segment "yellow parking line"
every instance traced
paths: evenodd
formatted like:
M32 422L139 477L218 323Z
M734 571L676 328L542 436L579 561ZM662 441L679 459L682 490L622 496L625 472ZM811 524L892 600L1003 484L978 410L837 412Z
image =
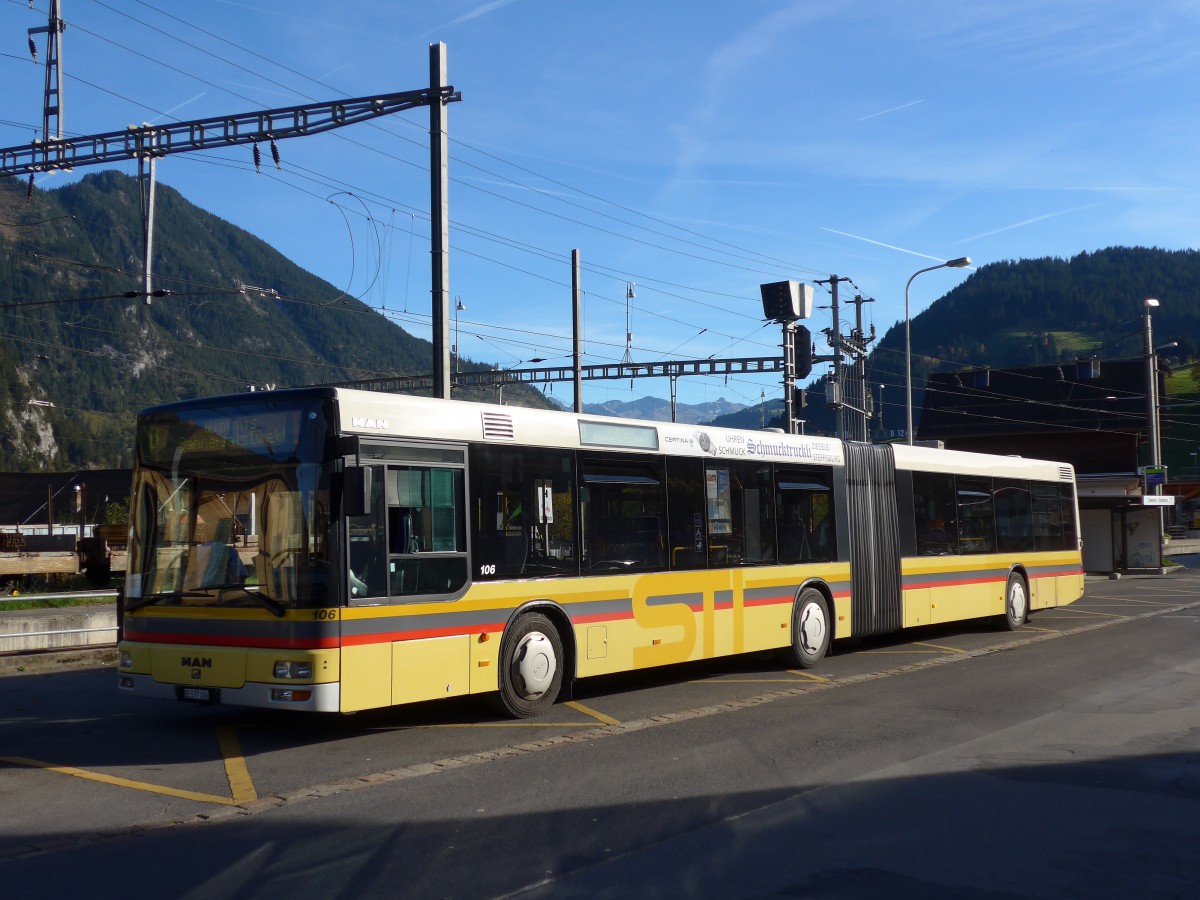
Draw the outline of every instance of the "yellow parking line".
M188 800L225 805L234 805L242 801L230 798L145 783L66 766L61 766L46 762L20 757L2 757L0 761L42 769L120 787L130 788L147 792L165 795Z
M611 725L615 725L620 724L620 721L601 713L591 709L584 705L575 701L566 701L564 705L574 709L599 721L604 724Z
M698 684L796 684L795 679L790 678L758 679L728 678L705 678L703 679L694 679L689 683Z
M789 674L800 676L806 678L822 683L831 683L831 679L806 672L798 670L787 670Z
M1022 630L1051 633L1060 633L1058 629L1043 628L1026 624Z
M932 650L869 650L861 652L866 654L885 655L931 655L937 651Z
M550 721L539 719L524 721L519 720L492 722L464 722L418 725L412 727L422 729L447 729L502 728L547 728L576 727L581 724L577 721Z
M964 650L957 648L943 646L925 642L914 642L915 645L929 647L949 652L958 653L964 653Z
M245 761L235 734L232 729L226 726L221 726L216 729L224 762L226 774L234 804L258 799Z
M1175 606L1179 604L1175 603L1169 603L1139 600L1132 598L1128 598L1116 603L1105 604L1093 603L1087 605L1086 609L1105 608L1125 608L1130 604L1136 604L1146 606ZM1085 609L1085 607L1074 607L1073 605L1072 609Z

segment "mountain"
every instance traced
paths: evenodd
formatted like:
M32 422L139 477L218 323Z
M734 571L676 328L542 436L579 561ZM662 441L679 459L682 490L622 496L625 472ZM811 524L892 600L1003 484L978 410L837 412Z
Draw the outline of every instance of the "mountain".
M1069 258L1043 258L987 264L911 320L914 419L919 420L924 380L933 372L975 368L1042 365L1098 356L1102 358L1141 357L1144 352L1143 318L1145 297L1155 297L1161 304L1153 310L1153 334L1157 346L1176 341L1178 346L1161 354L1176 373L1168 382L1168 393L1182 396L1197 391L1194 362L1200 351L1200 252L1131 247L1114 247ZM876 401L882 393L885 425L892 430L902 426L905 415L905 351L903 320L888 328L867 358L867 382ZM809 405L801 412L809 433L833 434L835 429L833 412L824 406L824 389L819 379L809 380ZM821 337L816 352L829 352Z
M756 430L771 427L781 427L783 415L783 402L780 398L767 399L764 403L746 407L716 416L706 424L721 427Z
M172 293L146 304L141 296L124 296L141 288L141 224L138 180L108 170L52 191L34 190L27 200L25 186L11 179L0 181L0 392L0 469L8 471L129 466L134 416L141 407L176 399L243 391L249 385L286 387L428 372L432 356L430 343L412 336L375 311L293 263L263 241L196 206L165 184L156 186L154 284ZM539 391L515 384L504 391L507 403L547 406ZM495 392L483 388L455 393L467 399L494 399Z
M671 421L671 408L669 400L648 396L629 402L613 400L598 404L584 404L584 412L596 415L635 418L659 421ZM743 405L722 398L715 401L697 404L676 403L676 422L691 424L709 423L716 417L738 412L747 408Z
M138 180L115 172L101 172L52 191L35 190L27 201L23 184L11 179L0 181L0 471L129 466L134 415L143 406L183 398L241 391L251 384L283 387L429 372L430 345L282 256L265 242L199 208L165 185L158 185L154 265L156 286L172 292L147 304L140 295L141 224ZM1009 261L986 265L912 320L914 409L919 417L922 387L928 373L972 367L1036 365L1090 357L1141 356L1143 300L1150 295L1162 302L1152 315L1157 344L1178 343L1167 355L1175 368L1167 392L1177 397L1197 392L1192 362L1200 351L1200 252L1116 247L1072 257ZM872 397L883 397L883 421L892 430L904 423L904 322L884 331L866 362ZM763 406L726 403L680 405L678 420L755 427L778 425L778 393ZM833 434L836 427L816 378L809 380L809 404L799 412L809 434ZM591 412L669 420L667 400L645 399L587 406ZM505 402L551 407L552 401L528 385L505 387ZM455 391L465 399L496 399L494 388ZM822 337L816 352L827 353Z

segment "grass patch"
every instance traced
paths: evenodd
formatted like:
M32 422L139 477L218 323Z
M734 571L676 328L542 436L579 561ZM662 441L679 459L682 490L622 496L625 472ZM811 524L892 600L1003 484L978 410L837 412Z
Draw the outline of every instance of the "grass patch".
M97 597L90 598L39 600L37 595L20 595L16 597L0 598L0 611L9 610L49 609L91 606L115 605L115 598Z

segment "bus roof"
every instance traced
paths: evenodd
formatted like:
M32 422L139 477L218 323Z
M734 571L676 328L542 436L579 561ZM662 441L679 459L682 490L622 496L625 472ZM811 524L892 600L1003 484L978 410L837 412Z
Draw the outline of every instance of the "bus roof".
M658 452L668 455L844 467L847 446L837 438L809 435L788 435L776 430L754 430L620 418L562 411L366 391L337 387L321 386L193 399L144 409L142 416L209 406L215 403L264 403L274 398L293 401L334 397L337 402L340 432L368 438L414 439L424 441L484 442L493 444L634 452ZM1012 456L1001 456L892 443L897 469L901 469L1073 482L1075 473L1069 464Z
M338 389L342 431L365 436L384 435L434 440L479 441L577 449L655 451L670 455L838 466L845 465L845 445L838 439L822 436L788 435L778 431L721 428L715 426L660 422L512 406ZM954 451L896 444L894 448L897 468L996 475L1002 477L1074 481L1071 466L1050 461Z

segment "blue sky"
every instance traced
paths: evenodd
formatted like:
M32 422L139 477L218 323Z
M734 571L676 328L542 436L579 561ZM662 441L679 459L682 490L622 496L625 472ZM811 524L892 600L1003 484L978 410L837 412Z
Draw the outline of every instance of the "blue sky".
M304 0L63 0L64 128L72 136L120 129L130 123L182 120L427 87L429 43L447 44L449 80L464 98L450 107L451 294L463 298L459 326L463 356L504 366L568 362L570 351L570 252L578 247L583 261L585 363L617 362L625 353L625 285L633 282L633 360L775 356L779 330L763 323L759 283L848 276L842 291L874 298L864 311L880 336L904 317L904 284L916 270L965 254L978 264L1023 258L1072 255L1120 244L1185 249L1200 244L1200 193L1197 189L1200 5L1175 1L1064 0L712 2L523 0L329 3ZM158 177L194 202L261 237L304 266L423 337L430 336L427 111L417 110L324 135L280 142L284 170L253 171L249 148L168 157ZM46 24L47 0L0 0L1 147L26 144L40 127L44 71L25 50L27 28ZM779 394L778 376L680 379L680 401L756 401ZM666 381L585 382L587 402L669 394ZM940 269L913 282L914 315L971 273ZM39 177L48 189L86 173ZM818 308L809 328L829 327L829 309ZM556 385L554 396L570 403L569 385ZM817 307L828 307L828 292L818 287Z

